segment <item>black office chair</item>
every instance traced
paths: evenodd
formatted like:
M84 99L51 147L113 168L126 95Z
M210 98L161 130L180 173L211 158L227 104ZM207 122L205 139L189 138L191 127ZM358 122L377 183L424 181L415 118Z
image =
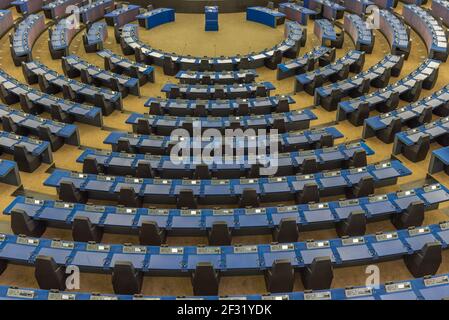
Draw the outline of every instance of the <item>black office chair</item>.
M419 201L414 201L409 204L406 210L399 212L394 213L391 217L391 221L395 227L399 230L422 225L424 220L425 206L423 200L417 200Z
M73 221L72 226L72 237L75 241L86 242L93 242L100 243L104 232L103 228L92 224L89 217L83 216L76 216Z
M394 118L388 125L386 128L379 131L376 134L379 139L385 143L392 143L394 140L396 133L400 132L402 128L402 123L400 118Z
M413 162L417 162L421 161L425 159L430 148L430 135L426 134L425 134L421 136L420 136L417 142L414 144L410 146L406 146L404 147L402 152L405 157L409 160Z
M337 223L336 227L336 231L339 237L350 236L348 237L363 236L366 231L366 225L367 221L365 213L363 210L355 210L357 211L352 211L349 215L346 220L341 221Z
M61 148L64 144L64 139L53 134L52 133L49 127L45 125L40 125L37 127L39 139L43 140L48 141L50 144L52 151L56 151Z
M367 102L363 102L358 105L357 109L350 113L349 118L348 117L349 122L355 126L359 126L363 125L365 119L369 118L370 110L369 103Z
M195 108L193 110L193 116L196 117L206 117L207 115L207 111L206 106L205 104L200 102L196 102L195 104Z
M300 169L302 174L312 174L318 172L318 165L316 157L308 157L304 159Z
M209 262L199 262L196 267L195 271L192 274L191 280L193 288L193 292L195 296L209 296L218 295L219 281L219 273L214 270L213 265Z
M74 121L73 117L69 114L63 111L60 105L54 104L53 104L50 106L51 110L52 111L50 111L52 119L60 122L67 123L73 123Z
M138 120L137 118L136 133L141 134L149 135L153 133L153 131L148 119L143 118L139 118Z
M179 193L177 200L177 208L191 208L193 209L197 208L197 201L194 195L193 190L189 189L181 189Z
M137 164L136 173L136 177L141 178L150 178L154 177L154 173L150 161L143 160L139 160Z
M289 104L288 102L288 98L286 97L281 97L283 96L279 97L278 98L278 102L276 110L276 112L281 113L285 112L289 112L290 110Z
M156 115L162 115L163 113L163 111L159 102L154 101L150 103L149 110L149 114Z
M20 171L28 172L30 173L34 171L40 166L41 162L39 156L35 156L33 155L29 152L28 151L25 146L20 144L16 144L14 147L14 151L13 152L14 156L14 160L17 164L19 168Z
M160 229L156 221L148 221L144 220L146 221L142 221L141 226L139 230L139 242L141 245L160 246L165 243L166 239L166 233L165 229Z
M89 155L84 159L83 164L83 172L89 174L95 174L104 173L103 169L102 168L98 163L96 157L93 155Z
M130 142L127 138L121 137L123 138L119 138L116 145L116 150L114 151L120 152L131 153L135 153L135 151L133 147L131 146Z
M86 203L87 201L87 195L83 192L75 188L73 182L69 181L61 181L60 184L58 192L59 192L59 196L60 200L67 202L80 203Z
M282 243L289 243L298 241L299 233L298 225L295 217L289 217L287 218L282 218L279 224L276 228L273 229L273 239L275 242Z
M11 116L7 115L5 115L1 117L2 126L4 131L11 132L17 134L26 136L28 134L26 129L17 125L12 119Z
M374 178L371 176L363 176L357 184L349 188L347 193L347 197L350 198L357 198L369 196L369 195L374 194L375 188Z
M206 180L211 179L211 173L207 164L197 164L195 168L194 177L194 179L201 180Z
M310 290L319 290L330 289L333 278L333 270L332 263L330 257L325 257L315 257L312 263L301 270L301 276L303 284L305 289Z
M58 266L53 257L41 255L38 255L34 262L35 270L35 277L38 283L39 288L47 290L55 289L60 290L66 290L66 283L65 283L67 276L65 272L65 267L61 266Z
M36 220L30 217L24 210L15 208L11 212L11 228L14 234L18 235L22 234L31 237L39 237L45 232L46 228L46 223L43 221Z
M232 238L232 234L226 222L224 221L215 221L212 225L211 229L208 232L208 242L210 246L220 246L231 245Z
M141 207L142 203L142 199L139 196L135 191L133 187L128 186L126 187L121 187L119 191L119 195L118 200L119 204L128 207Z
M63 84L62 87L62 91L64 98L68 100L77 101L77 96L75 92L71 87L71 86L67 84ZM46 86L45 82L42 80L40 80L45 78L40 76L39 77L39 83L41 87L44 86Z
M366 151L364 150L358 150L354 151L352 158L350 158L346 164L346 166L347 168L352 167L356 168L363 167L367 165L367 158Z
M439 241L426 243L417 253L403 256L404 262L411 274L416 278L432 275L436 274L442 261L442 245Z
M258 207L259 205L259 197L256 190L252 188L247 188L243 189L242 194L240 198L239 205L241 207Z
M143 280L143 276L141 272L135 270L134 265L129 261L116 261L113 268L112 277L112 282L115 295L116 294L123 294L127 295L136 294L140 293L142 285Z
M236 115L238 116L242 116L250 114L249 113L249 104L246 102L240 101L242 102L238 102L238 106Z
M319 189L317 184L312 182L310 183L306 183L303 188L303 190L298 192L296 196L296 203L300 204L304 204L312 202L319 202Z
M267 291L271 293L277 293L290 292L293 290L294 282L294 269L291 264L290 260L284 259L278 259L273 262L272 268L265 271L265 279Z

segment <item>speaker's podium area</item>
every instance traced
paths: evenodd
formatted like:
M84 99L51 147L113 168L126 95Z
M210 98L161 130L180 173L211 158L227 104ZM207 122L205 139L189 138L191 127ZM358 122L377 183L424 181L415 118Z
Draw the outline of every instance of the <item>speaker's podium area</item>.
M67 0L1 0L0 11L0 299L41 300L233 299L264 300L447 300L449 296L449 76L448 52L449 2L445 0L363 0L233 1L161 1ZM213 158L224 161L225 151L243 151L231 161L198 162L193 156L173 156L180 140L188 150L205 151L212 143L210 139L195 140L193 134L210 130L222 134L234 129L252 132L248 140L258 140L263 130L276 130L276 143L269 146L269 157L276 157L276 171L267 174L268 165L253 161L248 144L221 145ZM79 270L79 288L67 287L72 268ZM375 267L380 283L367 286L367 270ZM189 136L173 141L179 128ZM68 14L75 5L77 18Z

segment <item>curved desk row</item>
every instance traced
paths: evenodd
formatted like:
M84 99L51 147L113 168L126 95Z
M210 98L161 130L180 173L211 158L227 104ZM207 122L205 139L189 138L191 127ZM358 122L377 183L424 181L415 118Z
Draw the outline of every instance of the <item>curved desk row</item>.
M402 56L388 55L386 57L368 69L359 73L353 77L334 83L324 86L316 88L315 92L314 101L315 105L320 105L325 109L329 111L333 111L337 109L338 104L345 96L358 97L367 93L372 85L377 88L382 88L388 85L391 76L398 76L400 73L405 59Z
M431 9L432 11L432 15L441 19L446 26L449 26L449 1L445 0L434 0L436 1L432 1Z
M439 183L411 189L359 198L321 203L271 207L226 209L179 209L131 208L119 206L105 206L37 199L20 196L7 206L3 213L12 217L14 227L12 232L29 236L41 236L21 223L22 212L40 226L45 223L47 227L74 228L75 220L80 217L87 217L93 226L105 231L114 233L125 230L132 234L140 234L141 245L163 245L166 236L179 235L205 235L210 230L215 229L218 222L224 222L233 235L262 234L280 230L285 223L293 220L300 232L338 226L342 222L350 222L351 215L361 214L366 218L365 227L367 221L376 221L391 218L399 229L420 225L426 211L438 209L440 203L449 201L449 190ZM152 221L164 232L161 243L146 243L145 232L148 236L152 232L144 226ZM298 232L294 234L294 238L283 230L275 234L274 241L291 242L297 241ZM79 241L77 233L73 232L74 240ZM45 225L38 229L44 233Z
M25 16L25 15L35 13L41 10L44 3L44 0L16 0L10 3L15 6L18 13L20 13Z
M145 83L150 82L154 83L155 79L154 68L152 67L121 56L112 52L112 51L106 49L96 53L104 59L104 66L106 70L109 70L115 73L128 75L130 77L138 79L140 85L144 85Z
M114 151L123 151L131 153L147 153L163 155L170 154L172 148L181 141L185 144L187 149L191 149L193 142L191 138L176 140L176 137L165 136L147 135L127 134L129 133L116 131L109 134L103 143L111 144ZM258 138L258 142L268 147L270 140L277 138L278 141L271 141L272 143L276 143L280 152L285 152L296 151L300 149L305 149L309 150L319 147L328 147L333 145L335 139L344 137L336 128L331 127L316 129L310 129L303 131L293 131L279 135L275 137L269 135ZM214 147L219 149L223 149L228 146L226 141L216 140L213 142L212 136L209 140L205 138L201 143L200 149ZM248 145L244 145L243 139L237 139L234 144L234 148L239 148L248 149ZM250 136L250 140L254 141L256 136Z
M35 114L40 113L45 110L51 114L53 119L61 122L70 123L75 120L79 122L100 126L102 125L102 113L100 108L74 102L69 100L65 100L49 94L44 93L20 82L0 69L0 96L3 102L7 104L14 104L20 102L22 109L29 113Z
M85 24L92 23L103 18L105 14L109 12L115 8L115 4L113 0L99 0L94 2L90 2L86 5L79 8L80 21Z
M284 3L280 3L279 6L279 12L285 14L286 18L290 20L295 21L301 24L302 25L307 26L309 16L315 17L318 13L314 11L304 7L296 3L290 2L286 2Z
M239 207L258 207L261 202L286 201L295 201L299 203L317 202L322 196L339 195L346 194L350 197L363 197L374 193L375 188L396 184L399 177L411 175L411 171L404 166L400 161L395 160L369 165L364 167L304 175L264 178L215 180L196 180L136 178L119 176L111 176L87 174L56 169L45 181L43 185L56 188L62 201L68 201L85 202L89 199L101 199L111 201L118 201L122 204L128 206L139 207L142 202L156 204L176 204L178 208L196 208L198 204L234 204L238 203Z
M53 164L53 156L49 142L30 138L25 136L18 135L0 130L0 151L14 156L14 160L21 171L32 172L39 167L41 163Z
M257 163L247 156L236 157L230 161L222 157L216 157L214 163L202 165L196 163L193 157L184 158L179 157L180 164L173 163L169 156L161 156L145 154L131 154L120 152L110 152L102 150L86 149L76 161L83 164L83 172L94 174L130 175L145 178L159 177L171 179L192 178L210 179L214 178L223 179L247 177L251 178L260 177L262 173ZM353 143L337 145L333 147L304 151L297 151L290 153L282 153L278 154L277 164L278 168L274 176L280 176L315 173L321 171L326 170L365 166L367 162L367 157L375 153L362 141ZM270 161L269 157L258 157L258 159Z
M62 58L62 68L66 76L73 78L81 76L81 81L88 84L93 84L97 86L105 86L116 92L121 92L122 97L126 97L129 93L140 97L140 84L138 79L114 73L100 68L86 61L75 55L71 55Z
M61 19L54 28L50 29L49 28L50 38L48 42L49 48L50 53L53 59L59 59L65 56L69 55L69 50L70 44L73 39L80 30L80 29L74 27L72 20L68 19Z
M316 47L302 56L298 58L286 61L277 65L277 80L279 80L299 74L305 73L313 70L317 63L321 66L327 65L335 60L335 48L332 48L320 46L321 47Z
M156 9L147 11L143 13L136 16L137 19L140 26L147 29L151 29L157 26L167 23L175 21L175 10L170 8L158 8Z
M285 20L285 14L266 7L257 6L253 7L248 7L246 10L246 20L255 22L259 23L275 28L279 25L284 24Z
M370 117L364 121L363 137L367 138L375 136L385 143L392 143L396 133L400 132L403 125L406 125L411 128L422 125L431 121L432 119L432 114L444 117L449 116L449 84L441 89L435 92L431 95L416 102L380 115Z
M336 2L329 0L304 0L304 6L317 12L326 19L331 20L337 20L343 18L345 7Z
M166 114L176 116L212 116L225 117L231 115L242 116L250 114L261 115L268 114L274 112L280 113L289 111L289 105L296 103L292 96L276 95L274 96L245 99L227 100L191 100L173 99L151 98L144 105L150 108L149 113L159 115Z
M443 300L449 296L449 274L444 275L438 275L404 281L398 281L383 285L378 288L366 287L353 287L350 289L345 289L341 288L328 290L286 293L280 294L277 293L234 296L213 296L209 295L203 296L147 296L139 294L131 295L118 295L93 293L69 292L61 292L53 290L19 288L12 286L0 286L0 299L11 300L112 300L128 301L133 300L253 300L258 300L262 301L267 300L302 300L306 301L327 300L408 300L412 301L421 300Z
M342 48L344 41L344 32L337 33L332 22L326 19L318 19L314 21L314 33L316 37L320 40L322 46L325 46L338 48Z
M178 84L167 83L162 87L161 92L165 92L167 98L174 99L178 98L185 99L202 99L206 100L213 99L243 99L270 96L271 91L275 90L274 85L270 82L266 82L256 83L252 83L225 85L200 85Z
M32 134L39 137L42 140L49 141L53 152L56 151L65 143L72 145L79 146L80 140L78 129L75 125L67 124L45 119L2 105L0 105L0 116L2 123L3 130L23 135Z
M115 110L121 110L123 106L122 97L120 92L115 92L105 88L100 88L74 80L60 74L37 61L32 61L22 66L24 76L29 84L34 84L39 83L41 90L48 93L55 93L62 92L66 99L79 102L88 102L99 107L95 109L100 109L100 116L102 112L106 116L110 114ZM102 125L101 117L91 123L98 126Z
M428 50L429 58L437 59L442 61L446 61L448 56L448 47L447 32L433 16L429 12L422 8L415 5L403 5L402 15L406 23L412 27L422 38L426 44Z
M211 71L179 71L175 76L181 84L190 84L215 85L232 84L237 83L241 84L254 82L255 78L258 77L256 70L253 69L249 70L227 71L215 72Z
M274 270L277 264L288 263L290 273L295 269L307 269L314 265L323 257L330 272L312 272L303 279L307 288L312 289L308 280L325 275L325 287L329 287L332 280L332 267L342 267L356 265L366 265L378 262L404 258L408 268L415 277L423 277L419 269L430 270L433 275L440 265L442 249L447 249L449 232L447 222L423 227L349 238L342 238L320 241L297 242L282 244L219 246L196 247L192 246L183 247L122 245L78 242L10 235L2 235L0 257L3 262L17 263L37 267L36 261L46 257L61 266L78 266L82 272L112 273L117 265L129 262L132 270L147 275L175 275L190 276L191 271L199 272L198 267L205 264L222 275L261 274L268 270ZM420 254L424 254L427 258L419 263L414 264L412 259ZM441 283L433 283L432 288ZM294 281L292 276L287 282ZM449 281L447 277L443 284ZM411 288L407 285L405 290Z
M300 46L304 44L305 36L305 32L299 24L292 22L285 24L286 40L270 49L257 53L252 53L246 56L220 57L212 58L204 57L204 58L189 56L179 56L154 49L140 41L138 37L138 26L133 24L126 25L122 28L121 37L121 46L124 54L135 54L136 61L148 64L154 64L163 67L165 74L174 76L180 70L188 70L205 71L210 70L217 71L247 69L251 69L266 66L272 69L276 69L277 64L281 62L283 56L293 58L297 56Z
M346 14L344 17L344 30L350 35L353 40L355 44L355 48L360 51L363 51L367 53L371 53L374 47L375 39L372 29L368 28L365 21L359 16L355 14Z
M108 37L107 24L103 22L96 22L87 26L87 32L83 36L83 42L85 49L86 53L90 53L99 51L103 50L104 43Z
M354 125L358 126L363 125L363 121L369 117L370 111L376 108L381 112L387 112L397 107L400 99L411 102L418 99L423 88L429 90L433 88L437 80L440 61L437 60L427 59L414 71L405 77L393 84L391 84L384 88L363 96L354 99L343 101L338 104L337 119L340 121L347 119Z
M348 78L349 72L359 73L362 69L365 61L365 53L361 51L351 50L344 56L338 59L334 62L317 69L295 76L294 92L304 91L311 95L315 95L315 89L323 85L324 83L329 81L334 82Z
M227 129L235 130L240 128L244 130L251 129L257 130L262 129L270 130L275 129L281 133L309 128L310 121L318 119L310 109L296 110L284 113L278 113L263 115L237 116L235 117L182 117L132 113L125 122L128 124L132 124L134 133L143 134L170 135L174 131L179 128L184 128L190 132L201 129L201 133L209 129L214 129L219 131L224 134Z
M9 10L0 10L0 37L3 37L14 25L13 17L11 11Z
M74 6L81 6L85 4L85 0L56 0L44 5L42 8L47 19L55 19L53 20L59 19L68 15L71 12L67 12L69 7Z
M438 142L441 146L448 146L449 142L449 117L445 117L407 131L396 133L393 148L393 155L401 154L411 161L418 162L425 159L430 148L430 143L434 141Z
M344 0L344 6L346 10L346 11L357 14L358 15L363 16L368 13L367 12L367 7L368 7L375 4L370 0Z
M32 48L35 42L41 33L45 31L46 27L45 22L45 16L42 14L33 14L28 16L18 24L12 36L11 41L11 53L13 61L16 66L20 66L22 61L30 61L32 58Z
M410 32L410 28L406 25L395 15L391 12L387 10L379 10L379 22L380 30L387 39L390 45L391 49L391 53L397 55L404 55L404 58L407 59L410 53L411 47Z
M128 4L130 5L122 5L121 7L114 10L104 15L106 23L110 26L116 26L120 27L128 23L135 21L140 11L140 6L136 5Z

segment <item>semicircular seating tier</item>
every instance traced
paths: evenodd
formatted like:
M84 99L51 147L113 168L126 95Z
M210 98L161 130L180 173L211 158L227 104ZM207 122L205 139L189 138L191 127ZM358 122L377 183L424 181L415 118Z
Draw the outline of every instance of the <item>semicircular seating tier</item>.
M404 5L403 7L402 14L404 21L416 31L420 35L427 47L429 58L437 59L446 62L448 55L448 37L446 29L442 26L440 22L433 17L428 11L415 5Z
M340 195L345 194L350 197L361 197L374 193L375 188L396 184L399 177L411 175L411 171L406 168L400 161L392 160L368 165L364 167L303 175L268 178L213 180L162 179L156 178L129 178L121 176L111 176L87 174L56 169L45 181L44 185L56 188L62 201L85 202L89 199L117 200L129 206L139 207L143 203L166 204L175 204L180 208L197 208L198 203L203 204L237 204L241 207L251 206L256 207L262 202L285 201L294 200L298 203L318 202L321 196Z
M251 157L243 155L232 159L216 156L213 163L198 163L193 156L185 157L177 156L178 163L172 163L169 156L145 154L133 154L122 152L113 152L101 150L86 149L76 161L83 164L83 172L92 174L128 175L143 178L152 178L157 177L171 179L187 178L192 179L227 179L232 178L237 179L242 177L251 178L263 177L264 169L271 165L277 165L276 172L272 172L272 176L280 176L315 173L326 170L356 167L362 167L367 165L367 157L375 153L367 146L363 140L329 147L303 151L295 151L287 153L280 153L277 160L268 156ZM238 159L242 163L236 163ZM256 163L256 159L261 161Z
M38 237L44 233L47 227L72 228L72 238L76 241L101 241L104 232L113 233L125 231L130 234L138 234L140 245L162 245L166 243L166 237L179 235L208 236L209 245L230 245L234 236L271 233L275 243L295 242L301 232L329 228L335 228L339 237L364 235L368 222L390 219L398 230L421 225L427 211L438 209L439 205L449 201L449 190L439 183L384 194L379 194L346 200L285 206L229 209L225 208L207 209L184 209L138 208L115 206L94 205L47 200L19 196L4 210L4 214L11 216L12 228L15 234ZM78 232L78 226L83 217L95 232Z
M216 71L246 69L256 68L266 66L272 69L276 69L278 63L282 61L282 56L294 58L298 55L300 46L305 44L305 33L302 27L295 22L290 22L285 24L285 32L286 40L270 49L257 53L252 53L244 56L216 57L204 57L182 56L161 51L153 48L139 40L138 31L138 26L134 24L127 24L122 28L120 41L123 52L126 55L135 54L137 62L144 62L150 65L154 64L163 67L164 74L174 76L180 70L192 70L205 71L212 70Z
M20 66L23 61L27 62L32 60L32 48L35 42L40 35L47 28L45 24L45 16L42 14L31 14L19 23L11 37L11 53L13 61L16 66Z
M252 141L261 143L260 148L263 147L269 149L271 142L271 147L277 148L282 152L296 151L300 149L305 149L309 150L315 148L332 146L335 140L344 136L334 127L323 127L321 128L315 128L299 131L291 131L276 135L262 135L259 139L256 133L249 136ZM105 140L104 143L112 145L114 151L122 151L130 153L148 153L162 155L167 155L171 153L173 148L181 141L186 147L191 147L196 140L190 137L188 130L184 130L180 133L188 136L175 135L171 136L141 135L131 133L116 131L111 132ZM216 140L214 136L204 136L197 149L203 150L216 149L217 151L226 146L226 143L220 139ZM245 151L252 147L237 137L232 137L235 142L233 148L241 148Z
M364 122L363 134L363 138L369 138L375 136L385 143L392 143L394 140L395 134L401 131L402 126L406 125L411 129L429 122L432 121L433 114L441 117L445 117L449 116L449 85L444 87L428 96L417 101L394 110L367 118Z
M409 300L413 301L420 300L443 300L448 297L449 287L449 274L437 274L437 275L403 281L394 281L379 285L377 288L369 287L334 288L327 290L309 290L305 292L277 293L244 295L232 295L220 296L214 295L192 296L150 296L139 294L130 295L122 294L106 294L52 290L25 288L20 288L13 286L0 286L0 297L9 300L103 300L118 300L122 301L147 300L235 300L258 300L263 301L302 300L306 301L329 300ZM274 281L269 281L267 285L270 290L274 290L274 283L279 289L279 285Z
M50 53L53 59L59 59L65 56L69 55L69 48L72 41L75 37L77 33L81 31L81 28L77 28L73 25L73 21L69 19L60 19L54 28L49 29L50 38L48 42L49 48Z
M0 260L3 272L9 264L23 264L35 268L35 275L40 286L46 289L56 284L64 289L65 277L58 277L58 267L77 266L81 272L96 272L112 274L111 280L116 293L140 294L143 276L178 275L191 275L194 295L217 295L220 281L217 272L221 276L241 274L256 274L267 273L267 289L271 292L292 292L295 279L294 271L301 271L303 286L309 290L325 289L330 288L334 276L332 268L359 265L366 265L374 262L403 259L407 268L415 278L436 274L442 262L442 251L449 247L449 229L447 221L442 223L371 235L339 238L327 240L254 245L214 246L155 246L106 244L94 242L81 242L1 234ZM280 272L284 281L275 281Z
M276 130L281 133L292 131L301 130L309 128L310 121L318 119L310 109L303 110L296 110L284 113L276 113L264 115L237 116L235 117L187 117L156 115L133 113L127 118L126 123L131 124L135 133L143 134L169 135L175 130L181 128L185 129L192 133L194 129L203 133L209 129L217 130L224 134L226 130L231 129L256 130Z
M61 122L70 123L74 121L100 126L102 125L102 110L98 107L88 105L63 99L53 95L42 92L22 83L5 72L0 69L0 96L3 102L10 105L20 102L21 107L25 112L33 114L38 114L46 111L51 114L53 119Z
M429 90L434 87L438 77L438 73L441 62L438 60L426 59L418 68L402 79L381 89L359 97L354 99L339 102L337 112L337 121L349 120L354 126L361 126L372 110L377 109L381 112L387 112L392 110L398 106L400 99L410 102L418 100L423 88Z
M46 18L48 19L57 20L62 18L70 14L69 10L71 6L79 6L85 1L83 0L58 0L47 3L41 8L44 12Z

